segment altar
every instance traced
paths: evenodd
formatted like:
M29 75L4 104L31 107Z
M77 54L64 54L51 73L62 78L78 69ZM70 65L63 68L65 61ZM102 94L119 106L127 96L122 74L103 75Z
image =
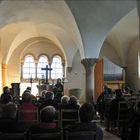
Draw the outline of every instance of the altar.
M48 81L48 71L51 71L52 69L53 68L48 68L48 66L47 64L45 68L41 68L41 70L45 70L46 72L46 79L42 78L43 79L39 80L39 85L37 85L38 91L38 95L41 96L43 96L41 94L43 90L47 90L49 84ZM42 74L42 76L43 76L43 75Z

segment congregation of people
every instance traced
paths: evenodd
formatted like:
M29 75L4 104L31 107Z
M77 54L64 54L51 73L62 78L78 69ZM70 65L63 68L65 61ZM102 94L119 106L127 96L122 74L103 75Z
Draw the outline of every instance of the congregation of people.
M42 96L36 97L31 94L31 87L27 87L20 98L14 97L10 94L10 91L8 87L4 87L3 92L0 99L0 133L27 133L26 137L28 140L28 134L31 133L35 134L38 133L46 133L63 132L64 137L63 139L65 140L66 131L71 132L92 131L96 133L96 140L103 140L104 137L102 128L96 123L97 119L100 120L100 125L104 126L106 131L116 134L123 140L133 140L131 139L139 140L139 133L140 111L140 106L139 93L134 95L134 91L128 87L126 87L123 89L117 89L114 91L110 88L105 85L104 90L99 96L96 103L87 103L87 102L80 104L76 96L69 96L63 95L63 89L62 85L58 91L56 86L54 89L53 85L49 85L47 90L42 91ZM90 140L87 136L87 138L83 140Z
M99 112L100 122L103 123L105 126L105 130L115 134L119 136L122 140L133 140L131 139L139 140L139 132L140 114L140 105L139 92L135 93L134 90L130 89L128 86L123 89L115 89L115 91L113 91L105 85L104 87L104 91L100 95L97 100L96 107L98 114Z
M54 90L53 86L49 85L47 90L42 91L42 96L40 97L35 97L35 96L31 94L31 87L27 87L20 98L14 97L11 95L8 87L5 87L0 99L0 136L1 138L1 134L8 133L26 133L26 139L30 139L28 137L30 133L34 134L41 133L50 133L59 132L63 133L63 139L65 140L65 134L67 131L69 132L84 131L92 131L96 132L96 140L103 140L103 132L101 128L95 123L94 118L94 117L96 113L95 107L94 105L90 103L86 103L80 104L79 101L76 96L70 96L63 95L62 90L63 87L61 86L58 93L56 93L57 89ZM88 139L87 137L85 140Z

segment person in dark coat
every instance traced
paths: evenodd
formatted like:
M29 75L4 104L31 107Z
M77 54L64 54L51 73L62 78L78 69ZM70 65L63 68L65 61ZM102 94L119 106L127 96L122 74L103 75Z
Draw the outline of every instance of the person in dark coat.
M68 130L72 132L79 131L96 131L96 140L103 140L103 132L101 128L97 126L97 125L93 120L95 113L95 111L93 105L90 103L84 103L80 108L79 112L80 122L81 123L76 124L73 126L68 127Z
M111 89L106 86L108 85L104 85L104 91L101 93L97 99L96 106L97 104L97 110L99 114L101 122L104 120L105 112L105 107L106 101L109 97L110 98L112 91Z
M3 97L6 95L10 95L10 90L8 86L5 86L3 89L3 93L1 95L1 100L3 100Z
M59 79L58 77L57 82L54 87L55 100L58 102L61 102L61 98L63 95L63 85L60 78Z
M112 122L113 127L116 127L117 120L118 118L119 104L120 101L125 101L124 96L123 98L121 89L116 89L115 92L116 96L110 103L109 113L109 117Z
M9 94L5 94L2 96L1 103L2 104L6 104L10 102L13 102L13 97Z
M131 139L138 140L140 139L139 136L139 127L140 123L139 125L140 121L140 101L139 101L136 103L135 104L130 110L131 114L130 112L130 116L128 122L128 127L129 131L127 132L130 132L126 134L129 134L128 139L129 140L133 140Z
M9 103L7 104L3 107L2 114L2 118L0 120L0 131L4 133L20 133L25 132L25 128L24 124L18 121L17 118L17 108L15 104L13 103Z

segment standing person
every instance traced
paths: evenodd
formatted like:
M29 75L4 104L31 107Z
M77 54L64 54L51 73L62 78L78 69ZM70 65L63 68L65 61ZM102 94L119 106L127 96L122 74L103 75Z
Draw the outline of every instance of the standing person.
M1 99L5 96L5 95L10 94L10 90L8 86L5 86L3 89L3 94L2 92Z
M57 82L55 85L55 89L54 87L55 91L54 89L55 97L57 102L61 102L61 98L63 95L63 85L60 78L59 79L58 77Z
M106 86L108 85L104 85L104 90L100 95L97 100L97 110L99 113L100 118L101 122L104 120L105 110L105 104L107 99L110 98L112 91L111 89Z
M115 91L116 97L110 102L109 113L108 111L110 121L112 122L112 127L116 127L117 126L117 122L119 110L119 102L124 101L125 101L124 96L123 98L121 89L116 89ZM124 107L128 108L127 107L127 105L126 103Z
M138 140L140 139L139 134L139 129L140 125L139 127L140 123L140 101L136 102L138 103L134 103L136 104L130 108L130 111L131 113L129 117L128 122L129 133L128 140L133 140L131 139ZM123 140L125 140L124 138Z
M45 96L44 100L40 106L40 109L44 108L45 106L49 106L50 105L55 107L56 110L58 108L58 104L57 103L54 99L53 86L54 85L49 85L48 88L49 89L44 91L44 96Z

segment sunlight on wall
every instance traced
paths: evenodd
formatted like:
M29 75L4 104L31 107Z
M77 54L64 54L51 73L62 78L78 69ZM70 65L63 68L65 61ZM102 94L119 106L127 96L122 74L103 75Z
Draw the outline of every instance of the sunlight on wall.
M0 94L2 94L2 74L1 71L2 73L1 66L0 64Z
M21 83L20 86L20 95L21 97L24 91L25 91L27 87L31 87L32 91L31 89L31 93L35 96L38 94L38 90L37 87L38 83L32 83L32 87L30 83Z

